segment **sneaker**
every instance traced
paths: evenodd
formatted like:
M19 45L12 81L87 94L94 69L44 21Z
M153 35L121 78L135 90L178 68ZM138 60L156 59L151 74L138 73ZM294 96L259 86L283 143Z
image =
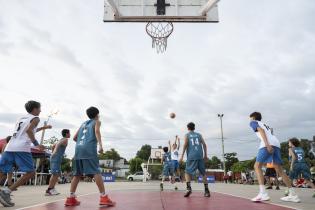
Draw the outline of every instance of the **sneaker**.
M204 195L204 197L210 197L210 193L209 189L206 189Z
M251 199L251 201L255 202L259 202L266 201L270 200L270 198L268 194L266 193L259 193L256 197Z
M298 196L296 195L289 195L285 197L282 197L281 200L287 202L292 202L297 203L301 202Z
M280 187L278 186L277 185L276 190L280 190Z
M267 190L272 189L274 188L271 186L270 186L266 188Z
M163 183L160 183L160 190L163 191Z
M192 190L191 189L187 189L186 194L185 192L184 197L189 197L192 192Z
M76 197L67 197L65 204L65 206L76 206L80 205L80 201L77 200Z
M285 191L284 195L287 196L289 195L289 190L288 189L286 190Z
M46 190L46 191L45 195L48 196L53 196L61 194L58 192L53 188L54 189Z
M15 204L11 202L11 195L10 193L3 190L0 190L0 203L5 207L13 207Z
M99 202L100 205L113 206L115 205L115 202L112 201L108 196L109 195L104 195L106 196L100 196L100 204Z

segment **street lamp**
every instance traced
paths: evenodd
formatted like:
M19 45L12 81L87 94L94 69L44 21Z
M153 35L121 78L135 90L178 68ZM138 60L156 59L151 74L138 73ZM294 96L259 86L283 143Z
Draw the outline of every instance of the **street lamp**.
M224 115L225 114L218 114L219 119L220 117L221 129L221 133L222 149L222 155L223 165L224 175L226 175L226 171L225 160L224 153L225 155L224 148L224 144L223 129L222 119Z

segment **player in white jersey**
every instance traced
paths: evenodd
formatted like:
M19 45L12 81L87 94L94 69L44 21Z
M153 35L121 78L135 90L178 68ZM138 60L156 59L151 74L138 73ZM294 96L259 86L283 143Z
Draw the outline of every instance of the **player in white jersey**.
M38 117L41 111L41 107L39 102L33 101L29 101L25 104L25 108L28 113L27 115L19 119L17 123L12 137L10 141L7 145L1 159L0 164L0 182L6 177L6 174L12 172L12 168L14 164L18 167L20 172L26 172L19 180L10 187L0 191L0 201L4 207L11 207L15 205L11 201L11 192L27 182L30 179L34 176L35 172L31 151L31 145L32 143L41 150L44 150L44 146L40 145L39 144L35 137L35 133L44 129L49 129L52 127L50 125L39 128L37 128L40 121Z
M180 175L179 160L179 154L180 142L180 138L177 136L176 135L175 141L171 146L171 142L169 142L169 147L171 151L171 157L174 167L175 176L177 176L181 179Z
M256 197L251 200L257 202L270 200L270 198L264 187L264 178L262 170L263 165L272 162L275 169L281 178L282 177L284 182L288 188L289 195L280 199L284 201L297 202L301 202L297 195L294 191L292 187L292 183L288 176L283 172L281 156L280 147L280 143L278 139L274 136L271 128L260 120L262 119L261 113L257 112L253 112L250 116L251 121L250 126L257 135L261 142L260 143L259 150L257 155L255 164L254 166L257 177L259 184L260 192Z

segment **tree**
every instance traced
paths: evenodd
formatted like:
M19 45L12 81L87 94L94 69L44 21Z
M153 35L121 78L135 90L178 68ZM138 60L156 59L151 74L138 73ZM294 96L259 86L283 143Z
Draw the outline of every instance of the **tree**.
M63 157L61 165L61 170L64 172L71 172L71 159L67 158L68 157Z
M254 158L250 160L241 161L237 162L232 165L231 170L234 172L245 172L251 170L253 170L256 159L257 158Z
M113 149L109 150L102 154L99 154L99 159L102 160L112 160L116 161L121 159L121 157L117 151L116 150L112 148Z
M226 169L227 171L231 170L232 165L235 163L239 162L238 158L237 157L237 153L233 152L234 153L226 153L224 154L225 162Z
M59 140L57 137L53 136L48 139L46 139L43 141L43 145L50 150L52 150L53 145L57 143Z
M136 157L132 159L129 162L129 169L131 174L132 172L132 174L138 171L142 171L141 165L143 162L144 161L140 158Z
M143 160L147 161L149 158L151 154L151 146L147 144L145 144L145 146L144 144L138 152L137 151L136 157L137 157Z
M221 161L217 156L213 156L212 158L207 161L206 161L205 165L206 163L206 168L211 169L216 169L220 168L221 162Z

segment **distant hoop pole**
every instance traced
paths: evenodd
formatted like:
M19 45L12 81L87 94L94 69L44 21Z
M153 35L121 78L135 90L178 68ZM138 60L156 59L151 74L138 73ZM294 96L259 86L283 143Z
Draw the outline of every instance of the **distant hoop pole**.
M115 17L119 17L120 16L119 11L114 1L115 0L107 0L108 3L113 11Z
M206 16L209 11L221 0L209 0L201 9L199 13L200 13L201 16Z

